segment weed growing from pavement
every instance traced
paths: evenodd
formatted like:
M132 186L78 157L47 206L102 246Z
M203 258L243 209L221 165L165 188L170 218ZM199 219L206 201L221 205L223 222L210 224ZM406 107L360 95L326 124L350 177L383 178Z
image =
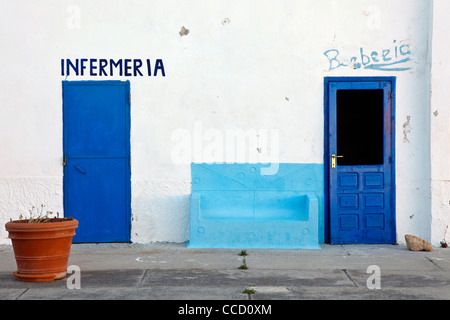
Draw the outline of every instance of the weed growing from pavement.
M244 257L243 262L243 263L240 267L239 265L239 269L247 270L248 268L247 263L246 265L246 260Z
M242 250L241 251L238 255L241 256L247 256L248 255L246 250L244 249Z
M249 288L245 288L242 292L243 294L247 294L250 295L255 293L256 291L253 289Z
M243 263L239 268L239 269L246 270L248 269L248 267L246 263L246 258L245 258L248 254L246 250L244 249L239 253L238 254L239 256L243 256Z

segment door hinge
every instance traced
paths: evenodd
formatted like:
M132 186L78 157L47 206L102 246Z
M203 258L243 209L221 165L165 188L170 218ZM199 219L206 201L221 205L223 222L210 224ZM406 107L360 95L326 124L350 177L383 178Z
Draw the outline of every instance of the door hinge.
M63 159L63 166L66 166L67 162L66 156L64 156Z
M129 155L129 161L128 162L130 168L131 166L131 155Z

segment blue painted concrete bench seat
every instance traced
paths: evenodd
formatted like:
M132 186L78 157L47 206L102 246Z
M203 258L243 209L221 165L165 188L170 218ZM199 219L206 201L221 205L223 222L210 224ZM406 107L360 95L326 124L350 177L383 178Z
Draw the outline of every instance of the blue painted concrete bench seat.
M266 166L259 164L192 164L192 183L190 227L190 238L187 247L194 248L242 248L319 249L320 214L323 210L321 204L323 196L323 166L312 164L279 164L278 171L273 175L263 175L260 170Z

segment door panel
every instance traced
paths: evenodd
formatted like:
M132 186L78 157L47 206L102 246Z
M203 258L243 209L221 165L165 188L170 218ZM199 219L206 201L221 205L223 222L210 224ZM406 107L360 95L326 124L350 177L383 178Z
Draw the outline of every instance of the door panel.
M129 231L126 210L128 204L127 187L124 183L128 177L128 161L125 159L92 159L68 158L66 166L68 190L65 206L69 209L68 215L72 215L81 222L74 238L74 242L94 242L117 241L129 241Z
M99 84L90 81L86 83L81 82L78 86L72 82L67 83L64 92L64 99L66 106L64 112L66 140L66 156L73 157L127 157L129 140L126 133L127 129L128 108L126 107L128 98L127 87L124 85Z
M372 81L352 79L334 80L330 78L326 83L328 122L327 149L325 153L328 158L329 206L329 237L330 243L338 244L353 243L395 243L395 222L393 183L393 128L392 82L387 80ZM332 161L333 156L340 156Z
M64 208L65 216L72 216L79 221L79 226L72 242L130 242L130 199L129 132L130 128L129 117L129 82L109 81L63 81L64 149L65 166L64 171Z

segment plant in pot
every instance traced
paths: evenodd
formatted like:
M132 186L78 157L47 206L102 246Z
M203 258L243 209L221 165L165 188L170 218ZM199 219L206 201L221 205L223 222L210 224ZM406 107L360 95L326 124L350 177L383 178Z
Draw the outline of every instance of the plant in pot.
M53 213L48 211L43 215L44 205L41 205L40 211L33 206L28 219L20 216L18 220L12 220L6 223L5 227L9 234L8 237L11 239L17 266L17 272L13 273L18 280L30 282L41 282L64 278L66 276L68 260L73 237L78 226L78 221L72 217L60 218L58 212L56 217L50 217ZM36 217L33 216L37 213Z

